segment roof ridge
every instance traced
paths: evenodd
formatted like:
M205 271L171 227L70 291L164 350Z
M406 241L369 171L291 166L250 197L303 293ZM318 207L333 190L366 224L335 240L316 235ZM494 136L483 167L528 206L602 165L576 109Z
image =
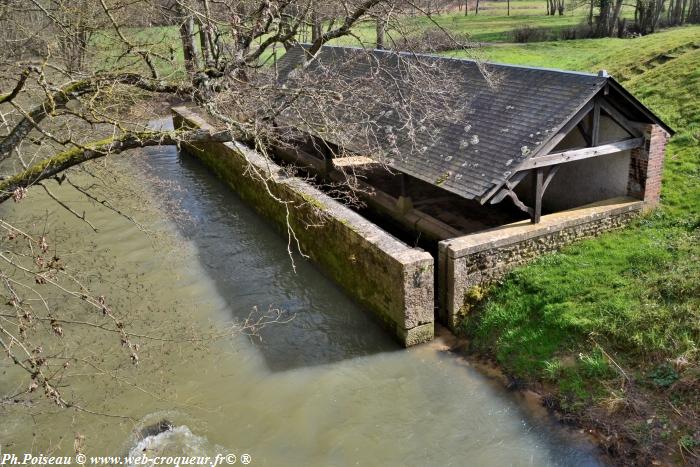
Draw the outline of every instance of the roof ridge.
M455 57L426 53L418 53L407 51L401 51L381 49L373 49L356 46L330 45L327 44L322 47L341 49L369 51L373 53L388 54L396 54L402 56L436 58L453 61L476 64L480 62L474 59ZM512 64L497 62L483 61L482 63L492 66L532 70L545 71L564 74L569 74L590 77L600 77L597 73L593 73L570 70L566 70L554 68L540 67ZM305 48L311 46L311 44L303 43L301 46Z

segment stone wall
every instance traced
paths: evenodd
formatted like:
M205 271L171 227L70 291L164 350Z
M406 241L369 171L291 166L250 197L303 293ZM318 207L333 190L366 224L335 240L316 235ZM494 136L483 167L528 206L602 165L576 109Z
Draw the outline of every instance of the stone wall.
M575 209L544 216L539 224L532 224L528 220L441 242L439 246L439 276L440 320L453 330L464 314L468 312L473 298L479 295L481 288L502 277L516 266L523 264L545 253L556 250L576 240L595 236L603 232L624 226L642 210L644 202L631 198L624 197L609 200Z
M431 340L434 334L434 260L429 253L409 247L359 215L300 179L288 176L275 164L261 155L237 143L208 143L184 147L187 152L201 160L236 191L238 195L271 221L287 237L289 224L303 253L316 263L351 296L376 316L401 344L408 346ZM191 110L183 107L173 108L175 127L210 127L205 121ZM291 248L296 248L293 239ZM284 206L289 206L289 214Z
M632 150L631 160L629 168L628 195L644 200L648 207L652 207L658 204L660 197L665 148L669 135L658 125L646 125L644 133L645 143L643 147Z

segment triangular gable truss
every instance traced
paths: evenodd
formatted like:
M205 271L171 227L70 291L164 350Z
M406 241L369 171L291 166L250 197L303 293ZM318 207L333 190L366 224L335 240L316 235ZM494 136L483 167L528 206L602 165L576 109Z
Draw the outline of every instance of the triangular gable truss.
M606 85L603 90L587 103L541 147L518 166L511 177L504 184L482 198L482 203L488 201L492 204L497 204L509 196L515 205L529 215L534 224L540 221L542 207L542 198L546 189L562 164L595 157L599 157L644 146L644 138L638 124L625 117L607 97L610 89ZM627 137L600 145L600 122L603 113L627 133ZM533 191L534 207L527 206L518 197L514 189L529 174L533 175ZM578 131L586 142L585 146L551 153L572 131Z

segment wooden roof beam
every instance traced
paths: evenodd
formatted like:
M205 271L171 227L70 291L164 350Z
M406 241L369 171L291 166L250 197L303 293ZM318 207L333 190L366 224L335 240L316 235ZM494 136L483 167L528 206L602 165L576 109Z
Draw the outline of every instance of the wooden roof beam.
M371 165L378 163L373 159L368 157L362 156L348 156L344 157L332 158L333 165L337 168L341 168L363 166Z
M606 112L615 122L632 136L634 137L638 137L642 135L642 132L635 128L633 124L626 118L615 108L611 104L604 100L601 100L600 103L602 110Z
M576 161L594 157L602 156L640 147L644 144L644 138L633 138L617 142L593 147L570 150L531 158L523 162L518 168L520 170L525 170Z

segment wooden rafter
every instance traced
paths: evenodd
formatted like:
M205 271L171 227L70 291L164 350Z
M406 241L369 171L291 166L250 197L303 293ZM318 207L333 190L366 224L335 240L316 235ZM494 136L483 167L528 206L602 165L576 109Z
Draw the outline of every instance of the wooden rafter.
M641 136L641 132L636 128L632 125L629 124L629 120L623 116L620 112L605 100L601 100L600 103L601 108L621 127L631 135L629 136L637 137Z
M591 111L594 106L593 102L591 101L581 108L567 124L562 127L545 145L538 149L537 154L547 154L557 146Z
M544 194L544 190L545 191L552 180L554 176L558 171L560 167L560 165L556 165L554 166L550 166L550 167L544 180L542 190Z
M491 201L491 205L501 201L506 197L510 197L516 207L527 213L531 218L533 223L539 222L541 216L543 195L560 166L551 166L547 168L538 168L527 171L520 172L503 187L495 197ZM518 183L523 180L528 173L533 173L533 191L534 207L530 207L524 204L518 197L514 190Z
M520 209L525 212L532 217L534 214L533 208L529 207L522 202L518 197L516 193L511 189L506 189L506 195L510 197L515 205Z
M594 106L592 116L592 126L590 136L591 141L589 146L598 146L600 139L600 99L595 99Z
M511 179L507 181L503 189L502 189L491 199L490 204L496 204L502 201L508 195L508 191L513 189L527 176L528 172L527 171L523 171L515 174Z

